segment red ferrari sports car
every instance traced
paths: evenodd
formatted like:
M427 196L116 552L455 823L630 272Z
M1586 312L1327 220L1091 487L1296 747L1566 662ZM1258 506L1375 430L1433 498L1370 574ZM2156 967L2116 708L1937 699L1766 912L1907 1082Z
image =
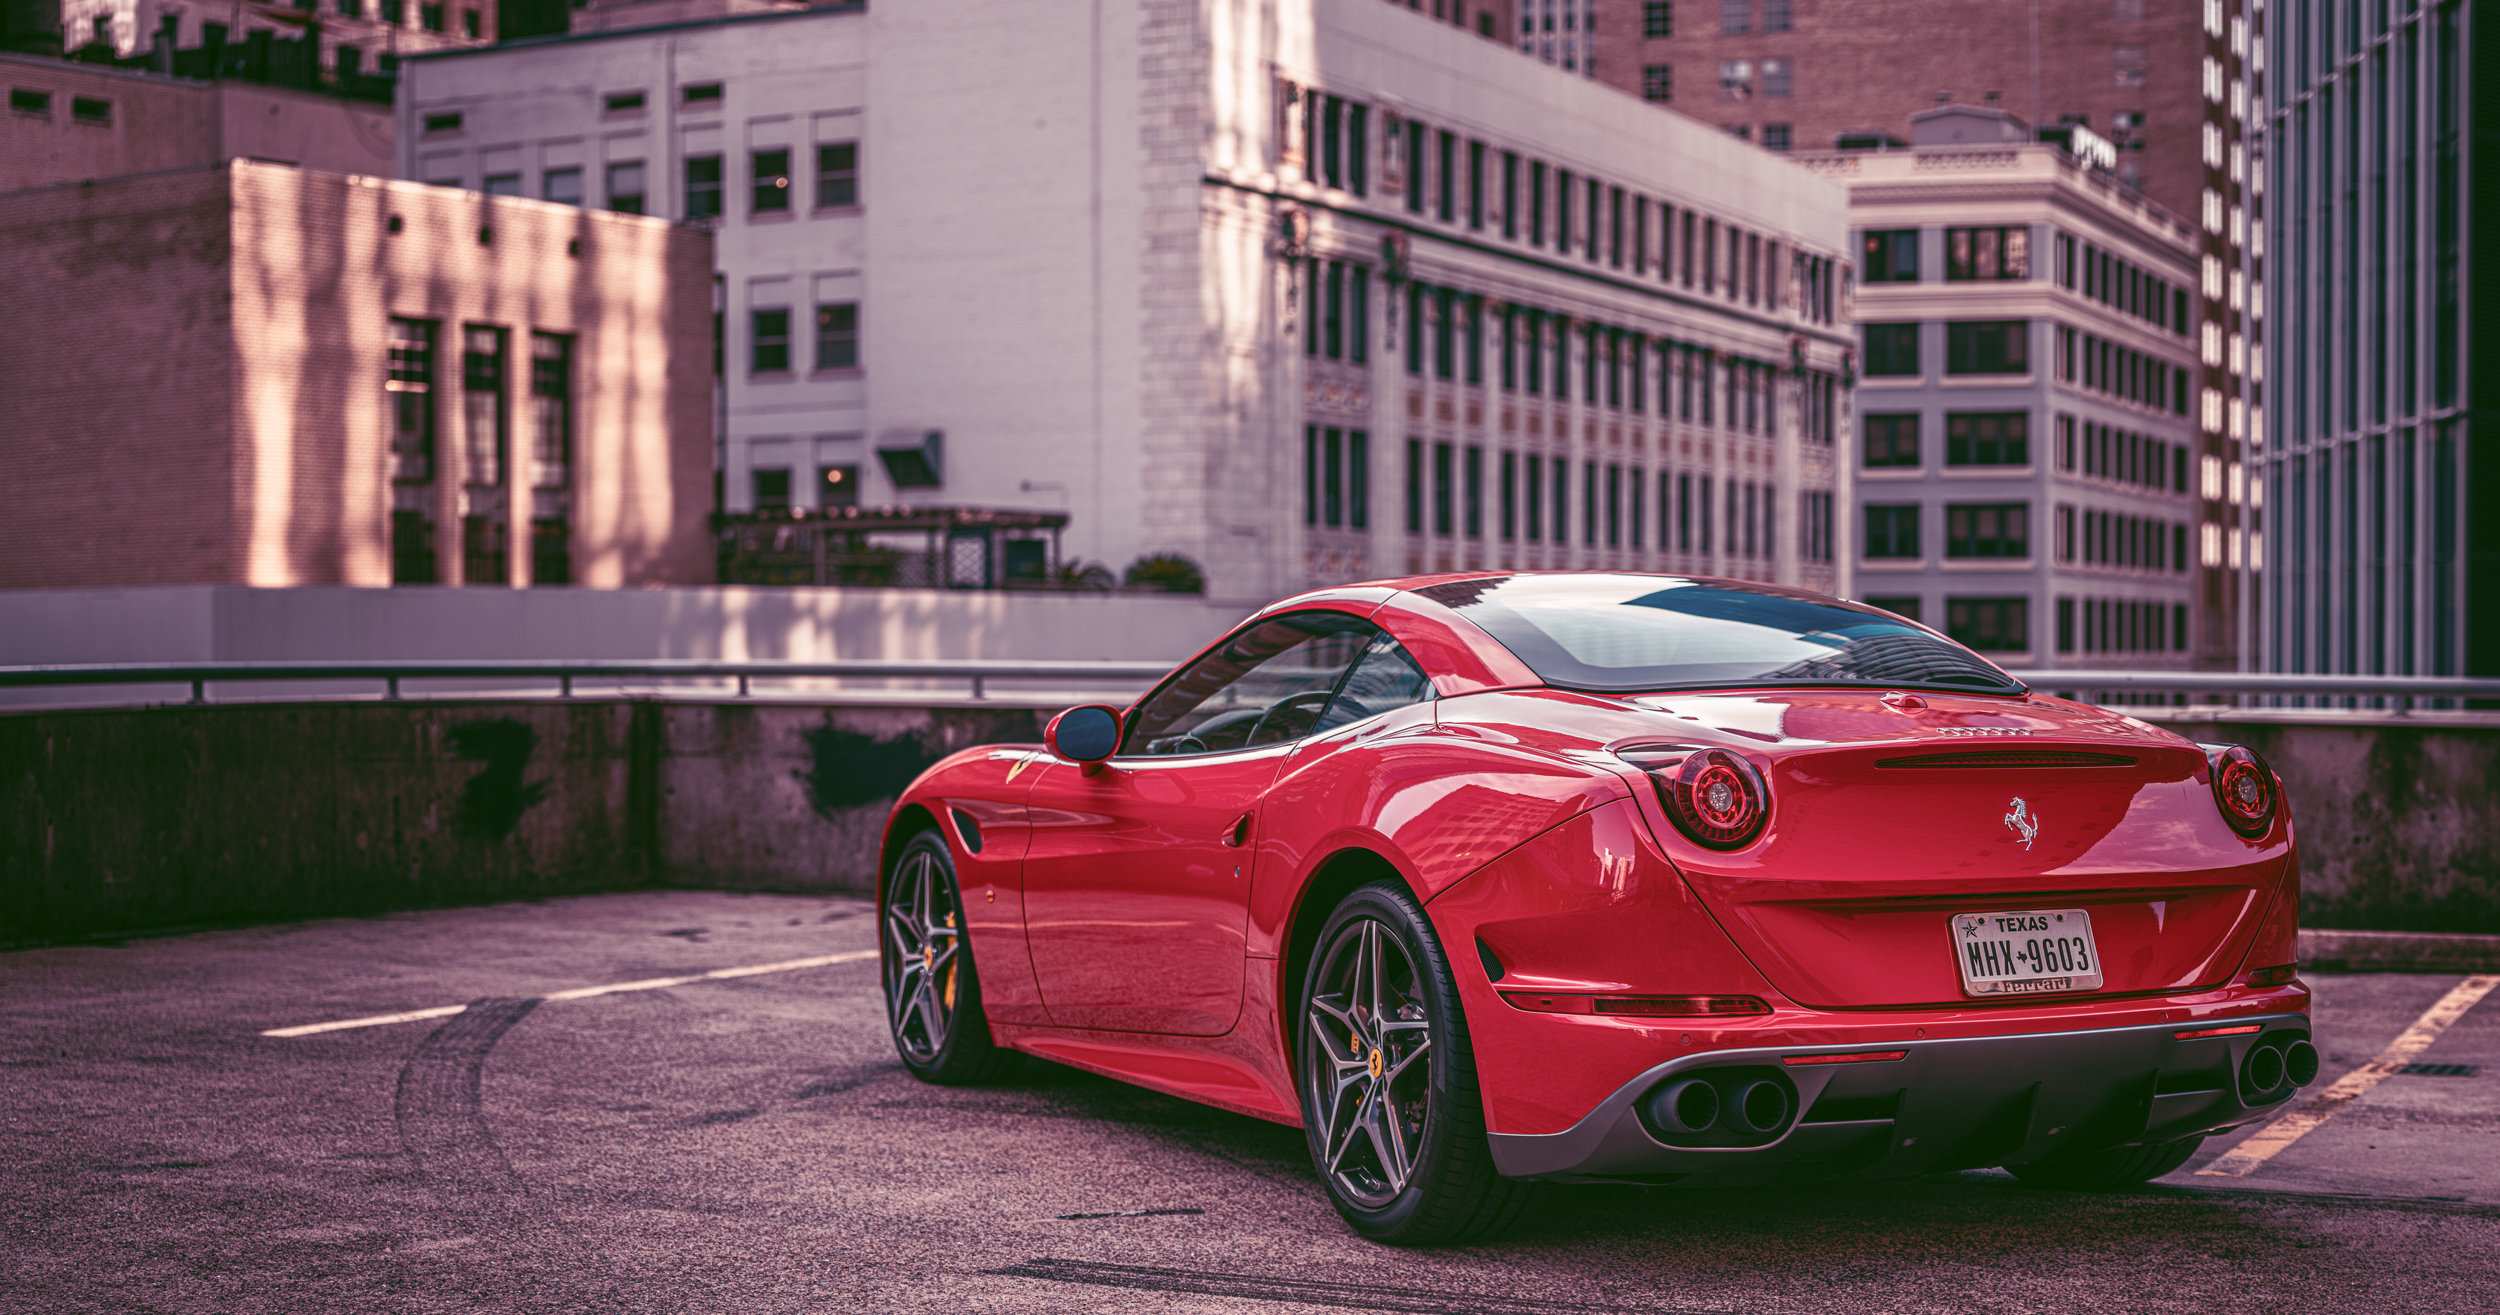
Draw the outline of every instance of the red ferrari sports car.
M888 1018L903 1062L934 1083L994 1079L1021 1052L1305 1129L1319 1178L1352 1227L1380 1241L1427 1244L1479 1237L1517 1218L1538 1180L1745 1186L2002 1166L2031 1183L2077 1188L2135 1183L2176 1169L2204 1137L2266 1117L2318 1071L2294 956L2299 869L2277 778L2246 748L2196 744L2118 712L2044 695L1940 634L1884 611L1794 589L1684 576L1560 572L1447 575L1329 589L1274 603L1180 667L1131 708L1076 707L1051 722L1043 746L978 747L938 763L897 801L884 840L880 905Z

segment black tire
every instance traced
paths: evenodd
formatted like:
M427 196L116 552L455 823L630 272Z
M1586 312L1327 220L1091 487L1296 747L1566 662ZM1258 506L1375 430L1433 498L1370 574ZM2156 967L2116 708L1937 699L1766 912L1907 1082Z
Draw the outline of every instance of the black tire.
M2125 1147L2055 1161L2004 1166L2020 1180L2030 1185L2069 1190L2093 1190L2133 1186L2169 1174L2188 1161L2204 1139L2200 1136L2172 1142Z
M1316 1169L1336 1209L1356 1232L1379 1243L1415 1246L1463 1243L1489 1236L1515 1223L1533 1199L1535 1183L1500 1176L1492 1162L1469 1032L1448 959L1421 907L1402 884L1390 880L1360 888L1345 897L1322 928L1296 997L1297 1067L1304 1123Z
M967 1085L997 1080L1015 1068L1021 1055L996 1045L987 1026L952 859L941 835L933 830L916 834L898 852L879 887L882 980L890 1031L903 1064L920 1080L941 1085Z

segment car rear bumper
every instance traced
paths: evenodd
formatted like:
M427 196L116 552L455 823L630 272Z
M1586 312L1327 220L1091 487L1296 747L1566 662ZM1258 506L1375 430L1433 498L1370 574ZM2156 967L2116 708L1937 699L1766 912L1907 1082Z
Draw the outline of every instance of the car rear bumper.
M1501 1173L1515 1177L1735 1186L1765 1185L1843 1176L1891 1177L2065 1158L2120 1146L2177 1140L2255 1122L2283 1109L2296 1091L2288 1085L2260 1097L2243 1091L2243 1068L2253 1047L2308 1040L2308 1017L2289 1013L2236 1017L2217 1023L2167 1024L1844 1046L1763 1047L1710 1051L1659 1064L1619 1088L1569 1130L1544 1135L1492 1134L1492 1154ZM1673 1145L1643 1117L1642 1101L1668 1084L1713 1069L1739 1067L1782 1073L1793 1085L1794 1119L1762 1145L1747 1146ZM1817 1056L1897 1052L1900 1058L1862 1062L1796 1063ZM2219 1027L2231 1035L2181 1037Z

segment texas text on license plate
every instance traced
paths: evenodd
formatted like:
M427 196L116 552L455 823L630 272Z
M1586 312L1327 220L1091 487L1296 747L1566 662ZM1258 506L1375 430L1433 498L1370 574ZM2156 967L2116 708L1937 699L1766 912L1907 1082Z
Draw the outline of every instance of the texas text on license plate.
M1956 914L1951 919L1954 947L1965 993L1974 996L2055 993L2101 989L2104 979L2087 912L2081 908Z

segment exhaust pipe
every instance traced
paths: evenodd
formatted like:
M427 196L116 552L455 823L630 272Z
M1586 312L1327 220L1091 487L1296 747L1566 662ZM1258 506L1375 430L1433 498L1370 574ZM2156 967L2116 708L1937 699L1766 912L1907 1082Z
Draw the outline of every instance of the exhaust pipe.
M2320 1068L2319 1053L2311 1042L2304 1040L2296 1040L2286 1047L2284 1061L2287 1077L2293 1086L2306 1086L2316 1080Z
M1792 1114L1792 1101L1785 1087L1771 1080L1756 1080L1740 1086L1733 1100L1732 1121L1747 1132L1759 1135L1776 1134L1787 1126Z
M2263 1096L2274 1092L2284 1085L2286 1065L2284 1051L2273 1044L2262 1042L2252 1048L2243 1062L2241 1075L2244 1091L2253 1096Z
M1654 1121L1662 1127L1679 1132L1696 1133L1706 1131L1718 1121L1721 1103L1717 1089L1705 1079L1690 1078L1669 1085L1650 1098L1649 1111Z

